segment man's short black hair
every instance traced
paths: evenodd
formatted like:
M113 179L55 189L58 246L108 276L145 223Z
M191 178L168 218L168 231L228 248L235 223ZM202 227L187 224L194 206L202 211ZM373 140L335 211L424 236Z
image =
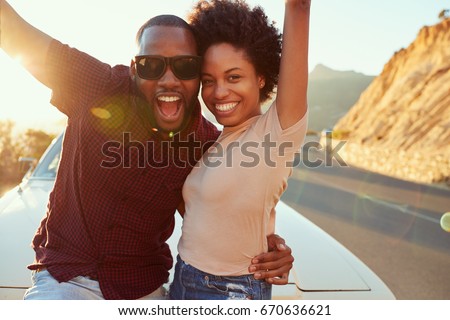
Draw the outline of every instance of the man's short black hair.
M140 44L144 31L148 28L155 26L162 26L182 28L187 30L192 33L194 33L190 25L186 21L179 17L174 15L159 15L150 19L145 23L141 26L137 33L136 38L136 44Z

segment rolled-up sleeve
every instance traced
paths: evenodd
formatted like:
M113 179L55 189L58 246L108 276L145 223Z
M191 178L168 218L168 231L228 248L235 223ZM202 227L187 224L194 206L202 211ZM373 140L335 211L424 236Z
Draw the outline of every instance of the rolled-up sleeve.
M111 66L102 62L87 54L63 44L55 40L50 44L46 64L47 75L52 95L50 102L69 117L76 116L97 97L104 92L107 85L111 78L112 70Z

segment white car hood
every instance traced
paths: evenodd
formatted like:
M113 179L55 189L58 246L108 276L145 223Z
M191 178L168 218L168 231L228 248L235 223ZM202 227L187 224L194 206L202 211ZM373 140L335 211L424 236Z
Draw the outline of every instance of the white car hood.
M337 242L325 232L284 203L280 202L277 207L277 233L285 239L287 244L292 248L296 248L293 252L295 268L292 274L292 279L302 291L368 291L371 289L349 262L354 262L354 255Z
M0 285L16 287L21 286L28 287L30 284L30 271L25 267L33 262L34 256L34 252L30 246L33 237L45 212L49 194L54 184L54 180L44 181L46 180L31 180L19 187L16 187L3 196L0 203L0 242L7 245L2 245L2 261L8 262L9 268L3 268L0 277ZM27 254L22 254L25 250Z

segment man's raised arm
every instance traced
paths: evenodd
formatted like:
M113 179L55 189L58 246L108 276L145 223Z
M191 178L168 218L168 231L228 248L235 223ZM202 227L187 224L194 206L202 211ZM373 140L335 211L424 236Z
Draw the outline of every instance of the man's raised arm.
M46 85L48 84L44 70L45 62L48 49L52 39L51 37L32 26L21 17L17 13L5 0L0 0L0 46L7 54L13 58L19 57L22 64L36 79Z

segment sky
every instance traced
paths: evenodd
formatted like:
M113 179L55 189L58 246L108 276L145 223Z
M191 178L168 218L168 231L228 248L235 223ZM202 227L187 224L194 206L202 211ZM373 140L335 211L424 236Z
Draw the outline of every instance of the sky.
M408 46L415 38L423 26L439 23L438 15L441 10L450 8L450 0L312 0L310 32L309 66L310 70L320 63L336 70L352 70L369 75L378 75L395 52ZM175 14L184 18L195 2L190 0L164 0L160 1L140 0L117 1L113 0L8 0L18 13L34 26L55 38L112 65L119 64L129 65L131 57L135 54L134 37L140 26L152 16L165 13ZM60 131L64 123L64 116L49 104L50 90L35 80L21 67L19 59L10 57L0 50L0 121L13 120L18 131L30 127L56 133ZM270 19L275 21L277 26L282 30L284 10L284 0L247 0L250 5L261 5Z

